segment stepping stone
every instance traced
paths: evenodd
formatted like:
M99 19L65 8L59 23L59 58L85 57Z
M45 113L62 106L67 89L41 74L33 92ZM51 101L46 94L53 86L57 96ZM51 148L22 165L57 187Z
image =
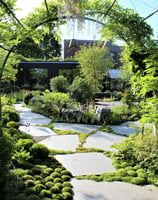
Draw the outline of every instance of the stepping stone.
M24 107L20 104L14 104L15 109L19 112L20 118L20 122L21 124L25 124L25 122L29 122L31 126L32 125L48 125L51 121L50 119L40 114L32 112L31 111L29 108Z
M24 132L32 136L49 136L56 135L56 133L49 128L47 127L33 126L25 127L27 126L21 126L19 127L20 131Z
M115 170L113 166L110 158L101 153L97 153L92 152L88 153L80 153L61 155L56 155L55 157L65 168L71 172L73 176L88 175L96 175L102 173L110 172L114 172Z
M87 138L86 143L83 145L84 147L97 148L108 151L116 151L116 149L109 147L112 145L116 143L120 143L127 138L124 136L117 135L110 133L99 131L95 133L96 134L91 135Z
M137 129L137 128L125 126L120 125L122 126L118 125L108 125L108 127L112 128L113 131L117 133L123 134L128 136L134 133L136 133Z
M57 136L52 136L44 140L40 141L40 143L45 145L50 149L62 150L67 151L76 151L76 149L79 144L79 142L78 135L55 135Z
M25 112L19 113L20 115L20 122L21 124L25 124L25 122L29 122L31 126L32 125L48 125L51 121L50 119L46 117L39 114L28 111L29 112Z
M78 132L89 133L92 131L96 130L97 129L101 127L97 125L78 124L68 123L54 123L54 129L66 130L70 130Z
M89 180L80 180L72 179L71 184L72 182L74 194L73 200L157 200L158 198L158 191L155 186L154 189L150 190L151 189L146 188L146 186L138 186L133 184L121 182L97 182Z

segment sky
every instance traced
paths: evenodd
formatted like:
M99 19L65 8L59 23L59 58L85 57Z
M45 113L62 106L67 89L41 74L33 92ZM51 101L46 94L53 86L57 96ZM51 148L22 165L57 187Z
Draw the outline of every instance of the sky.
M146 17L158 9L158 0L118 0L118 3L125 8L130 8L135 10L140 16L145 17ZM69 34L66 28L63 28L63 37L67 38L66 39L74 37L79 37L75 39L80 39L80 37L83 37L85 39L92 39L96 39L100 36L94 31L97 29L96 24L91 25L90 22L87 22L86 26L91 28L90 32L88 28L86 31L86 28L80 33L72 31L69 28ZM24 17L36 7L40 7L42 0L18 0L17 3L17 7L22 9L18 11L17 10L16 14L18 18ZM158 39L158 12L152 16L148 19L145 21L152 27L154 31L154 39ZM91 32L91 35L88 34Z

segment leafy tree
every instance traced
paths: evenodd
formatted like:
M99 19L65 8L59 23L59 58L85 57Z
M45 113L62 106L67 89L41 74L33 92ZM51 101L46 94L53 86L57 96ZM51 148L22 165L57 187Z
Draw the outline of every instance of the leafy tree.
M52 112L54 112L58 113L58 116L61 117L62 117L62 115L63 111L69 107L71 103L71 101L69 97L69 94L65 93L58 92L54 92L54 93L46 91L43 96L43 102L47 105L45 106L49 106L49 108L50 108Z
M81 77L77 76L74 80L70 88L70 96L74 99L80 104L80 108L82 108L82 105L84 105L88 106L93 97L93 91L91 86L86 79Z
M93 91L93 93L97 92L101 87L101 81L108 71L105 71L113 66L113 64L110 59L108 48L102 48L96 45L90 46L92 45L87 46L83 45L82 47L81 45L81 50L78 51L75 56L80 65L80 69L81 75L83 75L88 82L92 87Z
M52 77L54 78L50 79L50 87L53 92L59 92L63 93L67 91L68 89L68 82L67 78L61 75L60 76Z

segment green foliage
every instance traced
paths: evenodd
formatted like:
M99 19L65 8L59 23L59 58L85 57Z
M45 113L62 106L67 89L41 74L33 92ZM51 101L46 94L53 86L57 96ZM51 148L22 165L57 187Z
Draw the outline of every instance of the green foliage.
M64 93L57 92L53 93L46 91L43 96L43 99L42 99L44 103L43 109L46 109L48 113L52 113L50 112L56 113L60 118L62 115L63 111L71 106L71 101L68 94Z
M13 121L18 122L20 118L19 115L20 114L16 111L15 110L13 107L6 105L2 107L2 116L3 124L7 124L8 122Z
M64 200L72 200L73 199L73 195L71 193L67 192L63 192L63 194L62 195Z
M39 159L43 160L47 158L48 158L49 152L48 148L44 145L43 144L35 143L35 145L34 143L30 149L31 154L34 158L35 159Z
M107 67L109 70L109 66L110 68L114 65L113 64L108 56L109 52L107 47L105 48L100 48L99 46L95 45L88 45L90 46L83 45L82 47L81 45L81 50L78 51L75 56L80 65L80 71L82 75L86 78L88 82L92 87L93 94L98 91L101 87L100 79L101 80L102 80L106 73Z
M16 144L16 149L19 150L23 149L24 150L29 151L32 146L34 143L35 142L31 139L19 139L17 143Z
M13 103L13 98L9 98L7 95L3 95L2 97L1 95L1 103L2 107L4 105L10 105L11 106L14 102Z
M26 200L40 200L40 198L36 195L32 195L28 196Z
M31 157L30 152L25 151L27 150L21 149L19 150L14 152L14 155L12 156L12 160L17 163L21 165L22 164L26 164L25 160L26 161L28 161Z
M68 187L63 187L62 192L62 193L69 192L71 194L73 194L73 192L72 188L67 186Z
M74 100L75 98L76 102L80 103L82 105L89 105L90 101L92 100L93 94L92 86L89 84L87 79L86 78L82 78L78 76L73 80L73 82L70 88L70 95Z
M51 79L50 80L50 87L53 92L59 92L63 93L67 92L68 88L68 82L67 78L61 75L60 76L54 77Z
M54 187L50 187L52 188L50 189L53 194L57 194L60 193L60 188L57 186L52 186Z
M25 183L26 187L33 187L35 184L33 180L27 180L23 183Z
M51 197L52 195L50 191L48 190L41 190L40 195L40 197L43 197L41 198L46 197Z
M33 96L32 92L28 92L30 93L26 93L24 97L24 102L27 106L28 105L30 100L31 100Z
M38 193L39 193L44 189L46 189L46 187L42 184L38 184L34 186L34 190Z
M47 181L49 182L45 182L47 183L45 184L48 189L49 189L54 186L54 183L50 181Z
M13 121L9 121L6 125L8 128L12 128L10 127L18 129L20 125L20 123L18 122Z

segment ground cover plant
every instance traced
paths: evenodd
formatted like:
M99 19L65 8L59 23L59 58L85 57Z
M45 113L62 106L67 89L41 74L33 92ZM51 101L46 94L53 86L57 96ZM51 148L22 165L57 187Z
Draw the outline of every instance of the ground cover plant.
M73 198L73 194L72 185L70 184L70 180L72 177L71 173L64 168L54 157L51 153L49 149L44 145L36 143L32 137L18 130L20 123L18 123L19 119L19 114L14 109L11 105L3 105L2 111L3 131L3 140L0 140L1 145L0 146L1 150L0 156L1 162L3 169L3 173L0 178L0 182L3 187L1 187L1 191L3 194L3 200L10 200L10 197L15 200L54 200L70 200Z
M76 178L83 179L89 179L97 181L121 181L135 184L140 185L152 184L156 186L158 186L158 165L157 167L158 159L158 144L154 137L151 133L151 129L150 128L150 132L147 132L143 135L138 134L134 134L130 136L124 141L120 144L113 145L118 151L107 154L105 154L110 156L113 162L114 167L116 168L116 172L106 173L105 173L98 175L94 175L80 176Z

